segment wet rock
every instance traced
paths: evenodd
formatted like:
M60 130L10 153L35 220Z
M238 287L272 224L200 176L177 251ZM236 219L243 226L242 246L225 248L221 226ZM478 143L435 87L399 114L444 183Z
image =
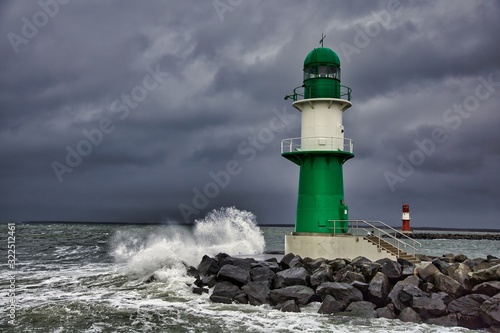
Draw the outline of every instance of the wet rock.
M457 315L455 314L449 314L447 315L435 318L430 318L426 320L425 319L425 323L430 324L448 327L451 327L458 326L458 322Z
M405 279L405 280L397 282L396 284L391 291L388 296L389 299L394 305L398 312L399 311L403 310L407 305L404 304L400 299L400 294L404 287L411 285L417 287L418 287L419 283L419 281L418 277L414 276L410 276Z
M446 274L452 278L460 284L466 289L469 289L469 285L470 285L468 273L470 272L470 268L466 265L462 263L454 263L449 266L446 271Z
M500 293L490 298L483 303L480 308L480 315L484 322L489 325L496 326L500 326Z
M402 273L401 271L402 278L406 278L407 277L415 274L415 270L416 266L413 263L403 259L398 259L398 263L400 264L402 268Z
M199 270L192 266L190 266L186 268L186 272L188 276L194 277L195 279L199 279L200 277L200 275Z
M220 268L216 260L206 255L204 255L200 263L197 268L201 277L203 277L211 275L217 275L217 274L220 269Z
M322 264L310 277L310 283L313 288L317 288L321 283L326 282L332 282L333 280L333 272L329 265L325 264Z
M208 295L209 289L205 288L196 287L192 289L192 291L195 295L196 294L202 295L203 293L207 293Z
M231 304L235 300L236 296L242 292L240 288L228 281L219 281L216 285L212 294L209 299L214 302L219 303Z
M280 262L280 265L283 270L286 269L290 268L289 264L291 260L295 258L295 256L293 253L289 253L284 255Z
M308 285L308 281L310 277L309 272L305 268L301 267L290 268L279 272L276 275L282 279L281 287L296 285Z
M396 319L397 317L395 313L395 308L393 304L391 303L385 307L376 309L377 317L380 318L392 319Z
M250 276L249 271L245 269L229 264L222 266L217 275L217 279L220 280L229 281L239 286L243 285L250 280Z
M241 288L243 292L247 295L249 303L252 305L260 305L269 303L268 298L270 291L269 287L267 283L257 282L249 282Z
M491 261L495 261L499 259L498 257L491 255L487 255L487 258L486 259L491 262Z
M370 284L357 281L353 281L350 285L361 291L361 292L364 296L367 292Z
M291 268L297 268L302 267L304 266L302 258L299 256L297 255L289 261L288 266Z
M422 320L419 315L416 311L409 307L403 309L398 317L401 321L406 322L422 323Z
M447 307L442 299L437 298L425 297L417 297L413 298L411 307L418 313L423 320L435 317L439 317L445 315L447 312Z
M355 269L351 266L349 265L336 272L336 273L334 276L334 282L340 282L339 280L343 278L348 272L353 272L354 270Z
M352 302L361 301L363 300L363 296L360 290L350 285L345 283L331 282L325 282L318 287L316 291L321 297L324 300L327 295L331 295L345 306Z
M359 256L355 258L350 262L351 266L357 267L361 267L361 265L366 264L372 263L372 261L371 260L367 258L362 256Z
M276 275L276 273L272 271L269 267L255 267L250 270L250 277L252 281L257 282L263 283L270 287Z
M453 302L453 298L449 295L443 292L439 292L437 293L433 293L431 294L431 298L435 299L439 299L440 300L447 306L452 300Z
M460 297L463 293L465 289L464 288L464 287L452 278L443 274L439 272L437 272L434 276L435 285L438 290L446 293L450 295L454 298Z
M318 313L323 314L330 314L340 312L344 310L345 308L344 304L341 302L337 301L334 297L330 295L326 295L326 296L323 301L323 302L318 311Z
M446 274L446 272L448 268L450 265L447 261L443 260L443 258L438 258L433 260L432 259L432 263L441 273Z
M296 286L291 286L279 289L272 290L269 294L269 298L272 304L280 304L286 301L291 300L297 300L298 304L303 305L308 304L315 293L312 289L306 286L300 285L294 285Z
M387 305L388 301L388 297L390 290L390 285L389 280L385 274L378 272L369 283L368 291L366 297L367 300L374 303L378 306L383 306Z
M490 282L485 282L475 286L472 290L473 293L486 295L492 297L499 293L500 293L500 281L488 281Z
M217 280L215 275L211 275L209 276L205 276L201 281L202 286L206 286L210 288L214 287L216 284Z
M347 261L343 259L336 259L331 261L330 260L329 264L333 272L335 273L339 271L347 266Z
M159 280L158 276L155 274L153 274L151 275L142 282L146 283L151 283ZM196 285L196 280L195 283Z
M244 292L240 292L234 297L234 301L237 303L244 304L248 304L248 299Z
M320 268L321 267L325 267L327 266L326 261L327 260L323 258L313 259L309 258L305 258L304 260L306 269L307 269L312 272L314 272Z
M484 327L484 323L479 313L481 305L489 298L488 296L479 294L471 294L459 298L453 301L448 305L447 309L449 313L453 313L457 315L459 325L467 328L476 329Z
M273 261L262 261L255 263L254 262L251 266L251 269L257 268L261 268L263 267L268 268L275 273L282 269L281 268L275 258L271 258L275 260Z
M495 266L485 269L473 272L472 271L469 275L470 279L473 284L479 284L484 282L493 281L500 281L500 265L495 265Z
M397 281L401 279L402 277L402 268L400 264L387 258L382 259L378 260L375 262L381 265L380 271L392 281Z
M423 297L428 295L416 286L412 285L408 285L403 287L399 295L399 300L404 304L407 306L411 306L414 299L417 298Z
M461 263L468 259L468 257L467 256L463 254L458 254L460 255L456 255L454 259L455 259L455 262Z
M244 269L244 270L249 271L252 267L252 265L257 263L257 261L255 259L251 258L233 258L231 264L234 266ZM222 269L222 267L224 266L220 265Z
M371 318L377 318L377 313L375 310L376 305L370 302L366 301L356 301L358 302L353 302L346 308L345 312L350 312L356 316L356 317Z
M276 307L278 309L283 312L301 312L299 307L295 300L288 300L281 304Z
M359 266L360 273L364 276L366 282L367 281L371 281L372 278L380 271L381 267L381 265L377 263L364 263Z

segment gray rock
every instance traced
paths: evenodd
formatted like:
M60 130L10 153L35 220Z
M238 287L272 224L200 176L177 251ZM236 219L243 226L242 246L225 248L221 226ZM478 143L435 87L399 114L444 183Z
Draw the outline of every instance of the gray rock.
M370 302L364 301L356 301L358 302L353 302L346 308L345 312L350 312L354 314L358 317L369 318L377 318L377 313L375 310L376 305Z
M431 263L427 263L425 264L417 265L416 269L417 273L417 275L425 281L434 284L434 274L439 271L435 265Z
M221 281L217 283L211 296L210 295L210 300L217 303L224 303L229 304L234 301L236 296L242 292L240 288L228 281Z
M403 309L398 317L401 321L406 322L422 323L422 320L419 315L416 311L409 307Z
M400 294L404 287L411 285L417 287L418 287L419 283L418 277L414 276L410 276L405 279L405 280L397 282L389 294L388 297L394 305L397 310L400 311L407 307L400 299Z
M289 264L292 259L295 258L295 254L291 253L288 253L283 256L280 262L280 266L281 266L283 270L286 269L290 268Z
M279 272L275 275L283 280L281 287L296 285L308 285L308 281L310 276L310 274L305 268L301 267L290 268Z
M269 303L268 298L270 291L269 287L267 283L259 282L249 282L241 288L243 292L247 295L249 303L252 305L260 305Z
M479 284L484 282L493 281L500 281L500 265L495 265L495 266L481 270L469 273L469 275L470 279L473 284Z
M289 300L277 306L277 309L284 312L301 312L299 307L295 300Z
M452 300L453 302L453 298L449 295L443 292L439 292L437 293L433 293L431 294L431 298L435 299L439 299L440 300L447 306Z
M390 290L390 286L389 279L382 272L378 272L369 283L368 291L366 296L367 300L374 303L378 306L385 306L389 302L388 297Z
M447 261L443 260L443 258L438 258L433 260L432 259L432 263L441 273L446 274L446 272L448 268L450 265Z
M380 271L381 267L381 265L377 263L364 263L359 266L360 270L365 279L365 281L371 281L372 278Z
M347 261L343 259L336 259L331 261L330 260L329 264L333 272L335 273L339 271L347 266Z
M453 301L449 304L447 309L449 313L453 313L457 315L459 325L465 327L473 329L481 328L485 326L483 321L480 315L480 306L489 298L485 295L477 294L471 294L459 298Z
M439 317L445 315L447 312L447 307L442 299L437 298L425 297L417 297L413 298L411 307L418 313L423 320L435 317Z
M251 265L251 269L257 268L261 267L260 268L264 267L268 268L275 273L281 270L281 268L277 262L278 261L259 261L261 262L254 263ZM271 258L274 259L276 258Z
M363 296L360 290L348 284L335 282L325 282L318 287L316 291L320 296L324 300L327 295L330 295L340 302L346 307L349 303L363 300Z
M420 287L424 292L428 292L428 293L436 291L434 284L427 282L423 282Z
M250 270L250 276L252 281L256 282L260 282L266 284L269 288L272 284L273 279L276 275L276 273L272 271L269 267L255 267Z
M474 266L472 270L475 272L479 272L477 271L488 269L496 265L492 262L485 260L484 260L478 264L475 266Z
M334 297L330 295L326 295L325 300L324 298L323 302L318 311L318 313L323 314L330 314L340 312L344 310L345 308L344 304L341 302L337 301Z
M492 297L499 293L500 293L500 281L487 281L489 282L484 282L480 284L475 286L472 290L473 293L478 294L483 294Z
M328 266L326 262L326 259L322 258L313 259L309 258L304 258L305 265L308 270L312 272L314 272L320 268L320 267L324 267Z
M310 283L313 288L317 288L321 283L326 282L332 282L333 280L333 272L330 266L326 264L322 264L310 277Z
M375 262L381 265L380 272L381 272L389 278L389 280L394 281L400 280L402 277L402 268L400 264L387 258L382 259L378 260Z
M250 276L249 271L245 269L229 264L225 264L219 271L217 275L218 280L230 281L239 286L243 285L250 280Z
M247 271L249 271L252 267L252 265L257 263L257 261L253 258L238 258L228 257L222 261L224 262L222 263L218 262L222 269L224 265L229 264L243 269Z
M367 258L362 256L359 256L355 258L350 262L351 266L357 267L361 267L361 265L366 264L372 263L372 261L371 260Z
M237 303L244 304L248 304L248 299L244 292L240 292L234 297L234 301Z
M455 314L449 314L447 315L435 318L428 318L425 322L425 323L430 324L448 327L451 327L458 326L458 322L457 315Z
M468 273L470 273L470 268L466 265L462 263L454 263L449 266L446 271L446 275L450 276L452 278L460 284L466 289L468 289L469 285L470 285Z
M304 266L302 258L299 256L297 255L289 261L288 266L291 268L297 268L302 267Z
M461 263L468 259L468 257L467 256L463 254L458 254L460 255L456 255L454 259L455 259L455 262L457 262Z
M279 289L272 290L269 294L269 298L272 304L280 304L286 301L291 300L297 300L298 304L305 305L309 303L311 299L315 294L313 290L307 286L299 285L294 285L296 286L291 286Z
M353 282L355 281L362 282L366 282L364 276L360 273L349 271L341 275L336 281L339 282L348 283L348 284Z
M209 275L211 276L206 276L201 280L202 286L206 286L210 288L214 287L216 284L217 280L215 275Z
M197 269L201 277L203 277L211 275L215 275L219 272L220 267L215 259L209 257L209 256L205 255L198 266Z
M480 315L484 322L492 326L500 326L500 293L490 298L483 303L480 308Z
M364 296L366 292L367 293L369 286L369 285L370 284L357 281L353 281L350 285L356 288L361 291L361 292Z
M397 317L395 314L395 308L393 304L391 304L393 303L389 304L385 307L376 309L377 317L379 318L396 319Z
M192 291L194 294L198 294L200 295L204 293L208 293L209 291L209 289L205 288L196 287L192 289Z
M441 273L437 272L434 276L434 282L437 290L444 292L450 295L454 298L460 297L464 293L465 289L464 287L452 278Z
M416 286L412 285L408 285L403 287L399 295L399 300L404 304L410 307L414 298L423 297L428 295Z

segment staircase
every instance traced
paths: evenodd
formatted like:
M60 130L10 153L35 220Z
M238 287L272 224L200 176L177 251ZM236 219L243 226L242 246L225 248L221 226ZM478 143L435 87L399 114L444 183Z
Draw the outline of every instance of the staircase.
M406 260L415 264L421 263L421 261L417 259L417 257L406 252L398 248L392 244L386 241L380 237L375 235L367 236L363 238L372 243L381 249L386 251L398 258Z

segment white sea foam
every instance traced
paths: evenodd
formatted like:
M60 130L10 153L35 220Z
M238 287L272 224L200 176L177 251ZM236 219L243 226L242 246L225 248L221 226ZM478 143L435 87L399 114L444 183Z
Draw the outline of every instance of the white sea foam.
M227 207L211 211L203 220L196 220L193 230L171 225L157 228L149 234L145 234L138 231L121 231L114 236L111 245L113 249L112 253L118 262L127 262L127 272L142 276L156 272L157 278L161 279L163 275L172 273L164 270L184 271L184 264L197 266L203 255L212 256L222 251L231 255L246 254L259 254L264 251L265 243L263 233L256 224L256 216L251 212L239 210L234 207Z

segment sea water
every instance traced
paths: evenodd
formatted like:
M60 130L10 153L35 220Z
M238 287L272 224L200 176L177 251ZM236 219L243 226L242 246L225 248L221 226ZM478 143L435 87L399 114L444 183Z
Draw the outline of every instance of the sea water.
M5 255L1 265L0 282L1 332L437 332L474 332L463 328L448 328L424 324L404 323L398 320L354 318L316 314L321 303L314 303L301 308L302 313L284 313L267 306L212 303L207 294L201 295L192 294L190 285L194 279L185 274L185 265L197 265L204 254L212 256L220 252L236 255L254 256L267 251L283 251L283 236L290 232L291 228L268 227L258 228L255 215L232 207L214 211L191 227L168 225L55 224L16 224L15 231L16 267L12 271L7 264L7 224L0 224L3 234L0 253ZM500 241L426 240L422 245L422 253L437 255L450 252L466 254L470 257L484 257L488 254L500 254ZM11 299L15 300L15 324L9 323L8 310ZM15 296L12 298L10 280L15 276ZM155 276L156 282L145 283L150 276Z

